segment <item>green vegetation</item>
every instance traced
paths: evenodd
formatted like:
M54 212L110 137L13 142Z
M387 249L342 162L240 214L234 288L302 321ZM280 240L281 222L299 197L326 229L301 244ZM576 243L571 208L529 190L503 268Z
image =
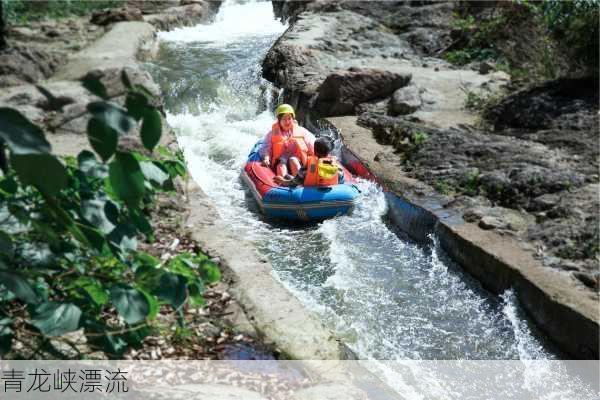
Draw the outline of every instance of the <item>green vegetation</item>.
M92 1L86 0L31 1L22 0L2 0L6 20L8 24L22 24L28 21L47 19L55 19L88 14L92 11L107 8L119 7L125 4L125 0L96 0Z
M0 128L1 152L9 151L11 165L4 165L0 183L0 353L3 358L11 349L13 337L38 337L44 351L64 359L48 339L81 329L92 347L103 351L111 357L119 358L127 348L141 346L144 337L152 333L152 323L160 309L169 310L178 317L180 326L184 326L183 307L202 304L204 285L221 279L219 269L203 254L183 253L165 262L137 249L138 240L154 241L154 233L148 217L157 193L174 191L173 179L187 173L181 158L157 146L162 133L161 116L152 103L152 96L144 87L132 84L124 72L121 78L127 94L124 108L110 101L101 82L90 78L83 85L103 100L88 104L87 111L91 117L87 127L88 140L95 153L85 150L63 162L53 154L42 130L13 108L0 108ZM144 154L118 147L118 137L140 127L141 142L147 150ZM57 102L47 90L39 88L52 104ZM151 156L155 150L161 159Z
M450 185L443 179L440 179L435 182L434 187L438 193L442 194L443 195L448 195L452 194L453 191Z
M546 26L554 38L563 44L565 48L571 51L576 61L582 63L598 74L599 50L600 0L575 0L569 1L547 0L541 3L537 8L543 17Z
M414 147L417 147L421 145L426 141L428 137L426 133L418 131L416 132L412 132L410 138L410 140Z
M571 70L582 70L598 75L600 0L576 0L572 1L546 0L536 2L524 0L514 0L490 12L476 16L468 14L464 15L457 14L453 23L457 37L454 44L445 53L443 57L450 63L461 66L471 62L488 60L498 63L498 69L504 70L516 79L520 79L538 74L544 79L553 79L560 74L556 58L563 55ZM505 45L507 41L515 38L515 34L519 29L523 29L523 35L534 35L526 38L530 44L526 61L523 54L511 54L513 46ZM527 69L522 68L522 63L530 65ZM535 46L533 40L540 41ZM537 51L531 52L537 45Z
M480 171L476 168L466 174L460 185L460 191L465 194L469 196L476 196L479 192L479 181Z
M475 196L481 194L482 190L479 179L480 175L480 171L476 168L474 168L457 181L453 178L443 179L445 178L440 178L434 181L433 186L437 192L443 195L452 195L463 194L469 196Z

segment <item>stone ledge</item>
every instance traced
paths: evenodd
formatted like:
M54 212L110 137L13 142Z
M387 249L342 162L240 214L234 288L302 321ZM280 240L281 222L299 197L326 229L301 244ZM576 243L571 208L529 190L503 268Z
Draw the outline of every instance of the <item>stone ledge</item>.
M291 359L318 360L334 360L347 358L340 343L335 339L332 333L324 328L315 316L304 308L300 302L272 277L270 263L256 252L252 245L232 233L219 218L210 201L196 183L190 181L189 197L191 211L186 224L191 230L192 236L211 257L219 257L225 274L233 280L232 293L242 306L259 333L281 350L285 356Z
M577 359L597 359L599 355L599 335L600 305L586 289L578 287L566 273L545 267L529 253L520 248L516 240L490 231L485 231L465 222L451 210L441 207L442 199L423 183L398 175L398 160L391 147L378 144L369 130L356 125L356 117L337 117L325 119L341 133L344 143L349 149L347 155L354 157L375 176L388 192L386 196L390 205L390 216L396 225L416 240L425 241L431 233L436 233L444 250L467 271L480 281L489 290L495 293L501 293L508 288L513 287L523 307L531 316L533 320L564 352Z

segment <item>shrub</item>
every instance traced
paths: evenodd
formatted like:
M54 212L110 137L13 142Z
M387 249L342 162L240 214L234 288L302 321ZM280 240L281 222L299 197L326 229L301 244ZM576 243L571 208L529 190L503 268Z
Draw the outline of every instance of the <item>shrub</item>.
M84 86L103 99L88 104L87 109L91 116L87 128L88 139L95 153L85 150L63 162L53 154L42 130L13 108L0 108L0 151L7 147L10 154L10 167L0 179L0 329L0 356L10 352L15 331L28 336L37 336L50 347L48 339L83 328L89 344L118 359L129 346L139 346L150 331L150 323L156 316L160 307L166 305L179 315L186 304L202 304L204 284L220 279L219 269L203 254L181 254L166 263L136 249L140 237L152 242L155 234L147 216L156 192L174 190L173 179L186 173L185 165L179 158L159 149L161 159L117 147L117 139L140 125L141 142L151 155L162 135L161 117L145 87L133 85L124 73L121 78L127 90L124 108L110 101L101 82L95 79L86 81ZM49 101L56 101L49 92L39 88Z

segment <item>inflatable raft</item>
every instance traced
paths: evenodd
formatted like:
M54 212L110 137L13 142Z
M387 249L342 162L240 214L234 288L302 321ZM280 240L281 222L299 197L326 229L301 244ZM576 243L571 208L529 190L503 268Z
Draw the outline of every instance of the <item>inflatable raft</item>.
M302 186L290 187L283 187L274 182L275 172L268 167L262 165L258 151L262 143L260 140L252 149L242 173L242 178L249 188L263 213L270 217L304 221L313 220L320 220L351 212L357 200L359 189L353 184L354 180L351 174L344 167L344 184L325 187L306 187Z

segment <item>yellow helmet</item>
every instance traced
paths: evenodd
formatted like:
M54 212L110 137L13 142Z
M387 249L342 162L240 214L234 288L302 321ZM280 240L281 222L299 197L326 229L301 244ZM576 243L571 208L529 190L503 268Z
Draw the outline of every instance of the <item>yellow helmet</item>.
M295 117L295 113L294 109L291 105L287 104L281 104L276 108L275 113L278 118L281 114L291 114L294 119Z

